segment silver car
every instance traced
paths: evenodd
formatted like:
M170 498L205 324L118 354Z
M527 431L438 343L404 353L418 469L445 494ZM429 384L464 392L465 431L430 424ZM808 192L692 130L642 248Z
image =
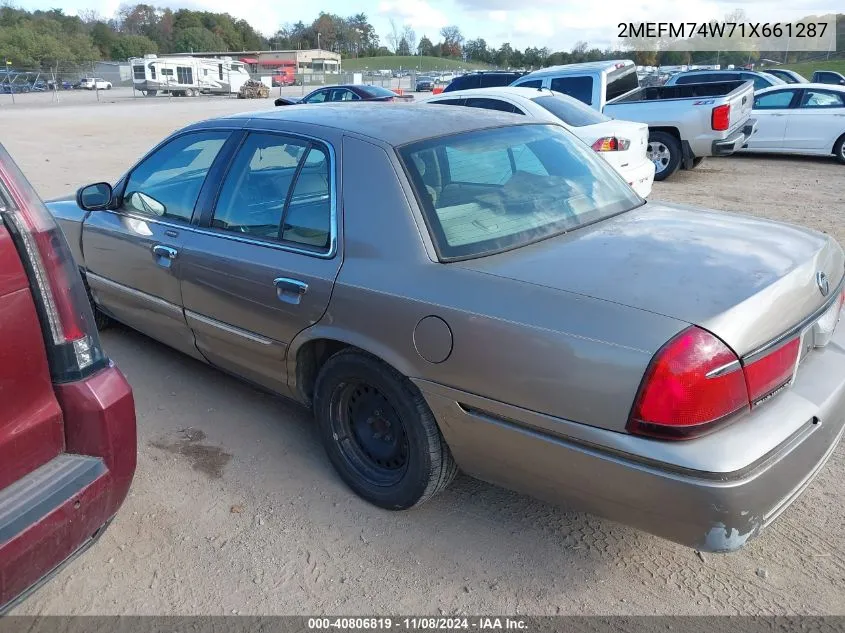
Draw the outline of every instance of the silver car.
M806 488L833 452L845 426L845 327L836 328L842 310L845 256L835 240L817 232L754 218L643 201L601 158L560 126L478 109L328 104L233 116L191 125L162 142L116 183L84 186L75 198L50 203L72 244L102 326L114 318L191 356L312 408L329 458L351 490L380 507L403 510L421 504L446 487L459 469L484 480L571 504L704 551L733 551L768 525Z

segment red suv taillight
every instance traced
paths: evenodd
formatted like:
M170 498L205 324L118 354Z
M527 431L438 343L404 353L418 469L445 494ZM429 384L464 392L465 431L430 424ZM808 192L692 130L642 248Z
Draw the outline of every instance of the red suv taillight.
M627 427L629 432L667 439L683 439L698 436L711 430L722 422L758 404L790 382L797 361L800 342L798 338L785 343L750 363L743 364L732 350L715 335L696 327L690 327L673 338L657 352L646 372Z
M61 230L38 196L4 148L0 144L0 215L13 237L26 267L41 321L53 380L59 382L77 380L103 367L107 361L102 349L85 287Z
M724 104L713 108L711 115L711 126L714 131L725 131L729 129L730 123L730 104Z

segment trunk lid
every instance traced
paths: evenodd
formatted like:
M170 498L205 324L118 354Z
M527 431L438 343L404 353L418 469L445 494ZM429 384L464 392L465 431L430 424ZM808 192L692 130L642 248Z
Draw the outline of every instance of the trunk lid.
M826 235L795 226L734 214L649 202L638 209L555 238L493 256L464 261L456 265L494 275L614 302L672 317L705 328L724 340L740 357L768 343L807 318L831 299L845 272L845 256L836 241ZM826 297L817 285L817 273L825 273L831 287Z

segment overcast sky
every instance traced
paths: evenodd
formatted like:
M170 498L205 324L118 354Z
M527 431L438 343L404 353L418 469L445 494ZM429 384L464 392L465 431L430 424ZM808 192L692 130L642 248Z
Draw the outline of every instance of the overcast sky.
M498 46L507 41L514 47L547 46L553 50L568 50L580 39L600 48L614 45L619 22L661 21L698 21L718 19L738 8L743 9L750 21L772 22L842 11L843 0L791 0L787 2L772 0L736 0L729 2L713 0L608 0L590 3L579 0L415 0L323 0L316 2L301 2L294 0L185 0L145 0L151 5L189 8L228 13L247 20L259 31L269 36L283 23L301 21L311 23L320 10L343 15L365 12L385 44L391 17L399 24L407 24L414 28L418 39L424 34L436 42L441 26L457 24L467 39L482 37L491 45ZM87 8L96 10L105 17L112 17L122 0L16 0L15 4L29 10L62 7L68 15Z

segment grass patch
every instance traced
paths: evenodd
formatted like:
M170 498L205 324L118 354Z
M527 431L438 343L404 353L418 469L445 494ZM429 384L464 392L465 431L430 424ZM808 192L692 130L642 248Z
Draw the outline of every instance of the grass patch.
M811 81L813 72L819 70L828 70L838 72L845 75L845 59L840 59L836 60L826 60L783 65L777 68L785 68L799 73Z

